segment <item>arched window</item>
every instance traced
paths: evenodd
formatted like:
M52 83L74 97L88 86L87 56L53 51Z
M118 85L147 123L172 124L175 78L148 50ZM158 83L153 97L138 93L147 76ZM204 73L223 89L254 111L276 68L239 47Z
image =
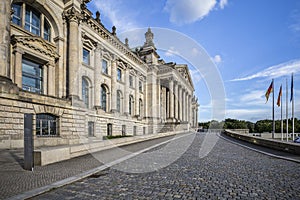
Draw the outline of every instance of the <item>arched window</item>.
M36 135L39 136L57 136L58 134L58 119L55 115L49 114L37 114L36 117Z
M133 97L131 94L129 97L129 115L133 115L133 106L134 100L133 102Z
M83 77L82 80L82 99L84 102L87 108L89 108L89 84L87 80L85 80L87 79Z
M107 91L105 86L103 85L101 85L101 107L106 113L107 109Z
M51 26L49 22L44 15L37 10L26 4L15 3L17 4L12 4L12 8L14 12L13 16L12 17L12 23L13 23L19 26L24 26L23 28L28 31L36 35L43 37L45 40L50 41L51 31ZM40 27L42 26L42 20L44 20L44 27ZM21 17L25 15L25 20Z
M118 90L117 93L117 112L121 113L121 101L122 95L120 90Z

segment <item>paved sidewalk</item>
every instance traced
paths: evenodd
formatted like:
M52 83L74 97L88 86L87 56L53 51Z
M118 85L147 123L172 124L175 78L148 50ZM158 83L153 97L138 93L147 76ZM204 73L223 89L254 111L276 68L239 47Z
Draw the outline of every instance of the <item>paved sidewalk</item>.
M44 166L35 166L33 171L27 171L23 169L24 163L23 149L4 150L0 150L0 177L1 175L0 184L0 199L6 199L23 193L30 190L48 185L53 183L79 174L103 165L100 161L95 158L95 157L99 158L106 163L116 160L129 154L167 140L175 136L165 137L125 146L118 148L114 148L98 152L92 155L90 154L78 157L68 160ZM120 148L125 151L120 152Z

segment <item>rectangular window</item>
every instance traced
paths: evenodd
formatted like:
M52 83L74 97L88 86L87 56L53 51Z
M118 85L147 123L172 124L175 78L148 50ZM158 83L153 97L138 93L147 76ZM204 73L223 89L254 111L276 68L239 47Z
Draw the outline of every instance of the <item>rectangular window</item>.
M88 135L89 137L93 137L94 135L94 122L90 121L88 123Z
M132 87L133 87L133 79L132 75L129 75L129 86Z
M122 136L125 136L126 134L126 125L122 125Z
M108 74L108 68L107 61L106 60L102 60L102 73L107 74Z
M20 26L21 24L21 5L16 4L12 4L12 8L14 12L13 14L12 21L13 23Z
M84 48L83 49L83 63L89 65L90 63L90 51Z
M39 136L57 136L58 134L58 119L56 116L49 114L37 114L36 119L36 135Z
M139 92L142 92L143 90L143 86L142 81L139 81Z
M29 60L23 59L22 62L22 86L23 90L41 94L42 92L43 79L42 76L42 66Z
M117 80L120 81L122 80L122 72L120 68L117 68Z

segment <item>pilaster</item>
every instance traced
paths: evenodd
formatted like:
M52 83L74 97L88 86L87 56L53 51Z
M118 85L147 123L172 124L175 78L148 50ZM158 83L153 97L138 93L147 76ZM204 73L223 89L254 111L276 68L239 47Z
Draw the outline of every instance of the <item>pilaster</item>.
M10 76L10 32L11 26L10 28L11 14L11 0L2 0L0 4L0 53L1 58L0 61L0 76L5 77L10 80L9 74Z
M117 58L115 55L114 57L111 64L111 112L116 112L116 103L117 93L116 89L117 77L116 78L117 74Z
M140 72L138 72L136 73L135 86L135 105L134 103L135 107L135 115L138 116L140 115L139 110L139 82Z
M95 51L94 70L95 68L94 75L94 80L95 84L94 89L94 106L96 107L100 107L100 100L101 82L100 78L101 76L102 63L101 54L101 48L99 43L98 43L96 48Z
M124 105L124 113L127 117L129 114L129 91L128 93L129 85L129 78L130 70L128 66L125 70L125 84L124 97L124 101L125 101L123 105Z
M15 48L13 52L14 58L14 67L13 72L14 70L14 81L16 85L20 88L22 88L22 57L24 53L24 51L17 47L18 48Z

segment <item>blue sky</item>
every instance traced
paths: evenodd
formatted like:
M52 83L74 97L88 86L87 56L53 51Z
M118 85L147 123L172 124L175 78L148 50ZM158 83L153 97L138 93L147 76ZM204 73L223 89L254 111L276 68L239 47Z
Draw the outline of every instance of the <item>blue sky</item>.
M154 33L154 41L156 45L163 48L158 48L160 55L166 62L173 61L190 64L191 71L194 81L196 95L200 104L199 121L207 121L213 118L223 118L213 114L213 109L220 100L215 98L214 93L218 93L214 88L224 88L225 95L223 100L226 108L224 117L254 121L272 117L272 100L267 102L264 95L273 77L275 81L275 101L276 101L280 85L283 84L283 113L285 117L286 78L288 81L290 94L290 85L291 73L294 72L295 117L300 118L300 2L296 0L242 0L161 0L157 1L135 0L93 0L87 6L94 14L98 9L101 14L101 21L109 31L114 24L117 28L117 35L123 40L123 33L127 33L133 30L139 30L132 34L125 34L129 39L130 47L143 45L145 29L151 27ZM185 39L198 45L198 50L209 57L212 62L213 66L205 62L197 63L191 61L189 56L198 51L195 47L183 52L184 46L188 44ZM222 82L216 81L214 87L210 87L214 79L205 73L205 66L207 70L215 68L218 72L215 77L220 76ZM280 108L275 106L275 118L280 119ZM175 37L159 36L167 30ZM186 36L184 40L177 39L176 35ZM289 116L291 116L291 104L289 103ZM166 40L170 43L165 44Z

